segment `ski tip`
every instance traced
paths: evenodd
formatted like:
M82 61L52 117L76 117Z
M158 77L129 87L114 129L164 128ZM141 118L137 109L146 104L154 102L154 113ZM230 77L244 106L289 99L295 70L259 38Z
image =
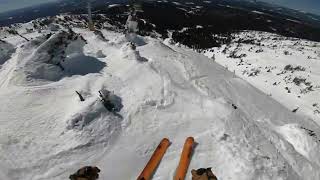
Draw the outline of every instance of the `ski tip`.
M171 144L170 140L167 138L163 138L161 142L165 143L168 144L166 143Z
M194 141L194 137L191 136L186 139L189 141Z
M186 145L193 145L194 143L194 138L192 137L188 137L185 142Z

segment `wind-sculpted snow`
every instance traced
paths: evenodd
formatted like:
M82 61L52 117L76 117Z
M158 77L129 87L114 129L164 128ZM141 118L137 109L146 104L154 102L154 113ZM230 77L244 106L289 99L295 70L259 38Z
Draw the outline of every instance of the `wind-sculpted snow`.
M198 144L194 150L187 179L191 179L190 170L205 167L211 167L219 179L242 180L254 179L265 180L289 179L294 180L311 180L320 179L319 148L320 127L306 116L294 113L271 97L254 87L212 60L187 48L165 41L149 37L133 36L101 29L101 34L78 28L73 29L46 36L39 34L28 35L34 38L29 42L21 42L16 51L0 70L0 165L0 178L11 180L20 179L28 179L32 180L49 179L57 180L66 179L80 167L86 165L96 165L102 170L100 178L125 180L136 178L148 160L160 140L164 137L168 137L172 143L154 175L154 179L172 179L179 160L182 146L186 137L193 136ZM110 99L118 106L119 112L109 112L100 101L98 91L102 89L110 90L115 96ZM84 101L80 101L76 91L83 96ZM295 70L297 66L293 66L287 69Z
M22 59L18 62L18 70L13 78L14 78L15 83L23 83L26 81L33 82L38 80L43 81L57 81L67 76L80 75L85 75L91 73L98 73L105 67L105 63L100 61L96 57L88 56L83 53L83 47L86 43L84 39L79 35L69 30L68 32L64 31L55 34L50 37L50 35L46 35L48 39L44 37L39 37L38 39L34 40L21 51L27 51L30 55L21 57L18 59ZM32 49L36 47L36 50ZM28 52L30 51L35 51L33 52Z

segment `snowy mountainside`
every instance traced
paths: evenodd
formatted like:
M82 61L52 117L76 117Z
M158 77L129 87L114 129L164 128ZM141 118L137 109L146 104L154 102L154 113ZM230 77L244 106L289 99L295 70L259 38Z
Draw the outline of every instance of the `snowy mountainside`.
M320 123L320 78L319 74L320 64L320 43L293 38L288 38L264 32L253 32L245 31L235 35L235 37L230 45L225 45L219 48L214 48L205 50L204 54L209 57L213 57L217 62L232 72L251 83L253 85L290 109L296 113L305 115L318 124Z
M65 179L83 165L96 165L102 170L100 179L133 179L137 177L160 140L167 136L172 142L153 178L155 179L171 179L175 172L185 138L193 135L197 143L189 169L205 167L211 167L220 180L231 179L238 180L257 179L262 180L297 179L312 180L320 178L320 161L319 150L320 126L303 114L296 114L276 100L248 83L222 66L216 54L216 62L188 48L171 44L169 39L165 40L131 34L125 34L108 24L109 30L89 31L83 28L81 19L77 19L78 23L72 23L71 29L66 28L63 21L59 21L57 29L46 25L37 27L29 32L25 30L26 24L12 27L18 32L1 37L5 44L10 44L17 49L4 55L8 57L0 69L0 172L0 179L30 179L34 180L47 179ZM98 92L103 88L114 92L118 100L120 111L116 113L109 112L100 102ZM86 101L80 101L75 91L80 92ZM191 179L190 172L186 178Z

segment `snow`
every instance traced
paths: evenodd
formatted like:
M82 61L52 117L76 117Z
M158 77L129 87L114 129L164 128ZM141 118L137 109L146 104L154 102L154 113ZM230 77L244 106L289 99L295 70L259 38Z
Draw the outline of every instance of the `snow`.
M214 48L214 52L205 52L206 56L210 57L214 54L218 63L226 67L237 75L246 80L251 84L272 97L288 108L292 110L299 107L297 113L305 115L319 124L320 124L320 114L317 106L320 95L319 87L320 77L317 70L320 68L319 44L320 43L282 37L274 34L259 32L244 32L235 36L238 38L243 38L254 39L264 46L260 46L255 44L239 44L235 42L229 47L223 47L219 49ZM246 54L246 56L241 58L231 58L227 55L231 52L236 52L237 55ZM307 79L305 80L311 84L307 86L303 83L299 84L294 82L295 78ZM295 67L301 67L303 70L285 70L286 65L291 65ZM249 74L257 70L259 72L257 76L253 76ZM306 91L310 86L315 87L310 91ZM228 49L226 55L222 52L224 49ZM288 55L284 55L287 51Z
M303 22L297 21L299 20L287 19L289 21L301 24Z
M273 28L274 27L269 27L272 31L277 32L277 29Z
M181 8L177 7L177 9L179 9L183 11L188 12L188 10L184 8Z
M129 15L126 23L126 27L129 32L137 32L138 30L138 23L135 18L134 16L130 15Z
M312 137L307 135L307 132L302 129L296 124L288 124L277 128L279 133L282 134L287 141L292 144L293 147L301 154L306 157L309 161L313 162L314 161L318 161L314 163L320 164L319 163L318 159L319 160L318 158L314 158L320 150L318 144L314 141Z
M250 11L257 14L266 14L264 12L253 10L255 11Z
M186 27L183 27L179 32L181 33L186 31L190 28Z
M120 4L112 4L108 5L108 8L118 7L122 5Z
M190 5L194 5L194 2L185 2L185 4Z
M81 54L75 54L66 58L65 62L63 63L62 64L62 65L65 69L66 72L72 75L85 75L91 73L97 73L101 71L105 66L105 63L100 61L97 59L93 57L88 56ZM98 56L96 57L100 57L102 56Z
M298 100L290 96L282 98L283 92L279 90L270 97L263 88L271 87L259 79L245 78L227 57L215 50L217 62L187 48L171 45L170 41L139 36L133 33L126 34L101 29L102 34L108 41L103 40L100 36L88 30L80 28L73 28L74 33L58 31L48 39L41 34L34 33L26 34L34 39L29 42L23 41L17 36L11 36L3 39L17 48L5 62L0 70L0 158L0 179L27 179L34 180L47 179L58 180L65 179L83 165L97 165L102 171L99 179L133 179L137 177L161 139L165 137L169 138L172 142L153 178L158 179L172 179L178 163L185 138L192 135L198 144L195 148L186 179L191 179L190 170L203 167L211 167L219 179L240 180L257 179L262 180L297 179L312 180L320 178L319 139L320 125L310 119L308 114L292 113L288 105L299 103L307 104L308 100ZM289 63L295 65L302 64L313 72L319 69L317 60L301 61L297 58L290 57L275 59L271 53L253 56L244 60L250 62L272 64L280 69ZM120 111L116 113L108 112L100 101L98 91L104 89L115 93L113 97L118 104ZM52 61L61 63L65 70L61 70L58 66L47 62L50 58L48 51L54 48ZM310 74L312 82L319 82L317 73ZM317 50L307 45L306 53L313 56L312 52ZM80 101L75 91L80 92L86 101ZM219 64L227 64L229 71ZM261 36L253 31L247 34ZM63 45L56 45L62 38ZM320 97L314 93L310 98ZM278 81L273 75L268 78ZM236 69L236 75L229 70ZM303 75L308 72L295 72ZM63 62L60 57L66 55ZM288 104L281 102L285 99ZM309 44L313 42L303 42Z
M183 5L181 3L173 1L172 3L179 6L179 5Z

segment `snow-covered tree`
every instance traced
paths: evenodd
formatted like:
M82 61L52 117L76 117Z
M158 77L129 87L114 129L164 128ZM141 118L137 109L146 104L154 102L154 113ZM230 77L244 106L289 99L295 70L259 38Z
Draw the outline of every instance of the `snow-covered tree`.
M136 19L135 14L133 14L131 13L128 17L126 24L126 31L129 33L135 33L139 31L138 27L138 23Z
M127 20L126 25L126 29L127 33L135 33L139 31L138 24L137 12L142 10L140 9L142 9L140 4L135 0L131 0L130 2L129 0L130 8L130 13Z

